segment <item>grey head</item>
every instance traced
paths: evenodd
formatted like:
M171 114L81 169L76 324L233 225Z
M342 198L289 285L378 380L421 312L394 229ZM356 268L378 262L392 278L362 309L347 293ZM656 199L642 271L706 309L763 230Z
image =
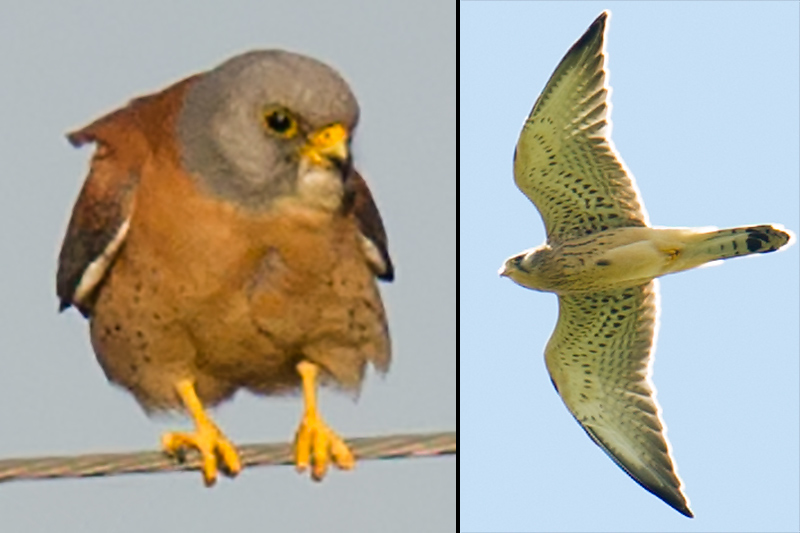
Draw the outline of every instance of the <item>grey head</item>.
M359 111L357 101L345 80L332 68L312 58L295 53L279 50L250 51L236 56L204 74L189 88L177 121L177 133L183 167L214 195L250 209L265 209L278 197L292 194L296 188L302 151L312 134L329 125L340 124L350 133L356 125Z
M524 287L536 290L543 290L540 275L543 266L551 254L551 248L546 244L536 248L527 250L521 253L511 257L506 260L498 273L501 276L510 278L516 283Z

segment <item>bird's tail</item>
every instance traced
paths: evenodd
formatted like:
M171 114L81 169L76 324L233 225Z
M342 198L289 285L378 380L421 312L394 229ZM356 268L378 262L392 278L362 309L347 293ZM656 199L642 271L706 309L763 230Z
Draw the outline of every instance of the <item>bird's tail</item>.
M698 235L700 246L696 247L700 253L708 256L708 261L718 260L758 253L766 253L775 251L786 245L793 240L793 235L787 230L778 225L758 225L718 230Z

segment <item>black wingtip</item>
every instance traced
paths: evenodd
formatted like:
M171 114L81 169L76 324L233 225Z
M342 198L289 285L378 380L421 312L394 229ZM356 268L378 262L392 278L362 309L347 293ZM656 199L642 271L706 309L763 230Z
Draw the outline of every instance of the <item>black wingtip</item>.
M662 498L668 505L684 516L688 518L694 518L694 514L692 512L689 508L686 502L674 501L673 499L672 501ZM654 493L655 494L658 496L658 494Z
M579 48L591 41L597 38L597 36L603 34L607 21L611 14L609 10L604 10L593 22L580 39L575 43L574 48Z
M381 248L381 253L383 261L385 266L384 270L377 275L378 279L386 282L390 282L394 281L395 277L395 269L391 259L388 252L388 250L385 246Z
M390 282L394 281L394 269L390 267L388 270L382 273L377 276L378 278L379 279L386 282Z
M66 134L66 138L72 147L78 148L90 141L90 139L85 135L83 131L77 131Z
M609 10L604 10L592 23L580 38L573 44L565 55L562 62L571 56L584 53L585 50L593 48L597 46L599 49L602 45L603 37L605 31L606 23L611 14Z
M604 10L597 17L593 22L590 28L594 27L598 27L601 32L605 25L611 14L610 10Z

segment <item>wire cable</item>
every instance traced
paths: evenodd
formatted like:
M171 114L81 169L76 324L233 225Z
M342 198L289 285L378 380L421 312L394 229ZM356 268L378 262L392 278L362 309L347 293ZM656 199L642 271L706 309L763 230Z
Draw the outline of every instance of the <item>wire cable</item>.
M189 450L181 462L159 451L145 451L122 453L109 453L0 460L0 483L18 480L91 477L127 474L200 470L200 457L196 451ZM405 434L347 439L347 442L357 459L395 459L455 455L457 451L457 432L441 432L420 434ZM259 443L243 445L237 447L243 467L286 465L293 464L292 443Z

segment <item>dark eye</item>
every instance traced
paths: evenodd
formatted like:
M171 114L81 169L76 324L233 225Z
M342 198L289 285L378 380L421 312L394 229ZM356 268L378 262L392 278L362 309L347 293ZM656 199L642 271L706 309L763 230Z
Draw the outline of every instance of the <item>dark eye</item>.
M268 124L270 128L279 133L283 133L289 130L292 125L292 122L290 118L284 114L280 112L272 112L268 117Z
M266 126L270 131L287 138L293 136L297 130L297 124L294 118L286 111L282 109L273 109L265 112L264 117Z

